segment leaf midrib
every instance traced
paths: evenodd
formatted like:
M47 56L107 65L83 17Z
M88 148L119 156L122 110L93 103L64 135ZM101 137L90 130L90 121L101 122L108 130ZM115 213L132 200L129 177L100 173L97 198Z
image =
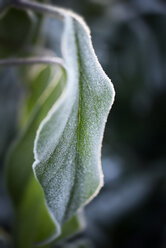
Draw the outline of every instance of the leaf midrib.
M64 218L65 220L68 215L68 211L70 208L74 194L76 181L77 175L77 167L76 169L78 162L78 146L80 139L80 133L79 128L80 130L81 116L82 109L81 108L82 94L81 75L81 57L79 51L79 43L76 31L75 25L75 21L73 18L72 23L73 21L74 32L74 36L76 47L77 60L78 68L78 74L79 72L78 81L79 86L78 89L79 98L78 103L78 116L77 121L78 119L77 132L76 152L75 161L75 171L74 176L73 185L70 192L70 196L67 204L65 213L64 214Z

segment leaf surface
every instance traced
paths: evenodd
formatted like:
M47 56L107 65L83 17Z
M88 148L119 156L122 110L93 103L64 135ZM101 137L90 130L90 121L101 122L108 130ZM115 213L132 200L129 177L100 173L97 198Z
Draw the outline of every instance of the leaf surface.
M75 213L91 200L99 191L103 184L103 177L100 158L101 148L101 144L105 123L114 98L114 91L111 82L102 69L93 50L90 37L89 30L83 20L75 15L67 15L65 18L65 27L63 39L63 55L67 72L67 86L59 101L55 103L39 127L35 141L34 153L35 155L35 162L33 165L34 172L43 189L48 209L58 228L60 234L62 224L72 217Z

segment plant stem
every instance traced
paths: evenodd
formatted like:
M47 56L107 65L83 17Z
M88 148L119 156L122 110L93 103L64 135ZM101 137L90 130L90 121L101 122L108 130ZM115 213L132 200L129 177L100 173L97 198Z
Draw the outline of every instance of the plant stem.
M31 58L14 58L0 59L0 66L13 66L24 65L41 64L54 64L58 65L62 67L64 67L63 62L64 61L60 58L56 57L33 57Z
M63 20L66 12L63 8L61 8L50 6L46 4L36 3L38 2L33 2L25 0L14 0L12 4L15 8L23 9L27 9L38 12L43 14L47 14L46 13L54 16L61 20Z

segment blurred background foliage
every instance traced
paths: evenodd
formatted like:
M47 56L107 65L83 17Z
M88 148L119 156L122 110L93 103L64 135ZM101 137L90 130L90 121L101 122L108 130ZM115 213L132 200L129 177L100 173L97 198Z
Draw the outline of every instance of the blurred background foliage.
M87 228L77 238L84 238L96 248L166 248L166 128L166 31L166 4L164 0L88 0L81 1L75 0L53 0L44 2L69 8L83 16L90 27L92 32L92 39L95 50L101 64L106 72L111 78L115 88L116 96L115 102L107 123L103 145L102 160L105 179L105 185L99 194L86 208ZM0 57L19 55L24 56L30 53L41 54L56 53L60 55L60 37L63 24L50 18L43 18L31 12L26 13L16 10L12 10L0 18ZM12 210L4 186L4 161L7 150L16 135L18 128L17 124L19 107L26 95L25 87L21 87L21 80L16 69L12 68L4 69L0 68L0 128L1 132L0 145L0 187L0 237L6 237L11 228ZM44 44L45 50L40 50ZM11 21L15 15L15 22ZM82 243L79 247L84 247ZM13 31L16 26L16 32Z

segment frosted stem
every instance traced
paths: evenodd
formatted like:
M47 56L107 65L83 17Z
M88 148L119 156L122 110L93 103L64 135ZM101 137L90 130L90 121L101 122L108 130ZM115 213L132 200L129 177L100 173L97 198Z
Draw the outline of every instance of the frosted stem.
M15 8L24 9L28 9L42 14L46 14L46 13L58 18L58 19L63 20L65 15L65 13L64 9L45 4L34 2L29 1L25 0L14 0L12 4Z
M41 64L54 64L58 65L62 67L64 67L63 62L64 61L60 58L56 57L33 57L31 58L14 58L0 59L0 66L11 66L24 65Z

